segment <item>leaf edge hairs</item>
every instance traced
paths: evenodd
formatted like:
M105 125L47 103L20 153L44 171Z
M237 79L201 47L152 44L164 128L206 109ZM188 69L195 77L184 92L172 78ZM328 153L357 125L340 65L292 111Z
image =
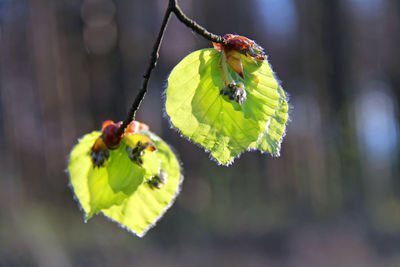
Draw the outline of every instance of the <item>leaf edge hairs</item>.
M135 121L130 124L127 136L130 138L139 133L144 135L153 142L154 148L148 149L146 153L159 153L158 157L163 167L159 169L158 174L149 177L149 179L144 180L130 196L126 196L125 200L108 208L100 209L97 213L101 213L107 218L114 222L118 223L118 225L139 237L143 237L145 233L155 225L172 205L181 191L181 186L184 178L182 172L181 163L175 151L164 141L159 137L150 131L147 125ZM85 162L91 164L90 168L94 169L105 168L106 164L100 167L94 165L90 158L91 145L102 136L102 132L95 131L80 138L72 150L69 159L68 169L69 177L69 186L72 190L74 194L74 198L78 203L80 208L84 213L85 223L95 214L91 214L89 202L91 196L84 193L90 191L88 187L89 182L85 183L89 178L82 174L89 167L82 168L77 166L77 162ZM151 220L142 225L135 225L132 223L127 223L117 216L112 216L117 214L120 205L129 205L132 209L132 201L128 199L133 197L138 198L140 195L148 197L155 194L159 195L154 199L166 197L167 199L157 203L153 200L147 205L156 204L158 213L152 215ZM164 175L165 183L152 186L152 179L156 176ZM160 151L154 149L157 143L163 149ZM86 152L76 152L85 145ZM91 136L92 142L85 144L88 136ZM161 162L160 155L163 157L164 161L168 158L168 162ZM166 175L161 173L166 172L165 165L170 172ZM156 209L153 207L148 207L154 213ZM126 145L121 142L122 146Z
M167 88L164 92L164 116L169 120L171 127L178 131L181 136L201 147L210 154L210 158L216 161L218 165L228 166L245 151L258 150L262 153L269 153L273 156L279 156L282 140L286 133L286 127L289 120L289 113L288 94L283 90L280 82L267 59L263 49L253 41L243 36L228 34L224 36L232 42L227 44L213 44L215 50L221 54L217 64L220 74L220 78L213 76L212 81L202 82L206 84L215 84L221 96L228 102L232 103L233 110L229 111L225 110L218 112L229 113L241 110L249 114L249 108L245 104L248 97L258 102L263 101L274 101L273 112L268 115L264 125L254 137L254 143L246 145L241 149L228 158L221 157L215 150L218 141L207 144L203 138L198 139L192 129L198 124L203 125L202 129L213 126L202 124L207 115L190 116L190 122L180 121L177 117L184 113L189 113L200 109L194 106L194 98L188 98L189 106L181 102L177 102L178 109L174 108L173 102L180 101L186 97L182 90L176 88L180 86L176 84L179 75L186 77L190 74L186 71L190 68L181 64L195 64L195 68L199 68L198 75L202 74L207 63L201 63L198 67L193 58L198 55L200 62L209 61L203 54L211 49L201 49L191 53L181 60L174 68L169 75ZM265 75L273 82L269 90L274 91L273 99L261 98L259 92L255 93L254 84L259 82L259 77L253 75L245 69L240 76L243 64L247 66L255 65L251 69L264 68L259 74ZM185 92L193 83L198 92L200 82L192 76L189 80L194 82L185 85ZM232 55L234 59L229 65L226 59L226 51ZM218 110L220 109L202 105L204 110ZM215 94L209 91L212 95L209 102L217 101ZM232 64L240 66L239 71L231 68ZM274 138L270 138L269 133L272 128ZM218 84L218 79L222 80L222 86ZM205 102L204 91L201 100ZM189 130L185 125L192 125ZM206 121L216 121L210 118ZM264 110L265 115L270 111ZM251 79L258 80L252 83ZM202 135L209 136L207 132ZM185 74L179 73L186 70ZM279 132L279 138L275 135ZM267 80L267 84L272 83Z
M95 214L101 213L111 220L117 222L120 226L141 237L159 220L174 202L181 189L183 178L181 164L178 157L173 148L159 137L150 131L148 126L136 121L136 113L145 97L152 71L157 64L161 45L170 18L173 13L179 21L196 33L213 43L214 48L224 54L218 67L221 71L217 79L223 79L223 84L216 94L234 108L234 112L240 110L248 112L247 117L255 117L251 110L247 110L247 102L254 100L254 96L245 83L240 80L244 80L247 74L242 65L243 56L257 65L257 62L267 61L263 49L253 41L245 37L229 34L223 37L212 33L189 18L184 14L178 4L178 0L168 0L168 5L165 11L157 38L154 44L150 59L142 81L142 85L131 106L125 119L121 122L107 121L103 123L102 131L94 131L83 136L73 148L68 159L69 184L81 209L85 214L85 222ZM136 228L111 216L118 208L128 198L123 194L133 195L144 190L150 192L162 192L170 187L173 189L169 199L158 213L156 219L154 216L145 222L145 227ZM277 84L281 102L285 104L279 116L274 113L266 124L256 142L252 142L249 146L232 158L226 165L230 165L243 151L258 149L262 152L269 152L273 155L279 155L280 144L285 133L288 119L288 110L287 95L272 72ZM284 126L280 133L277 153L269 151L268 142L264 137L269 134L271 123L279 124L279 120L284 121ZM80 188L74 184L74 177L90 178L91 187L99 197L93 202L97 205L94 210L90 205L89 183L84 181L81 185L85 194L81 195ZM126 162L132 168L127 171L122 168L114 168L111 172L105 171L107 164L118 162L113 158L118 158ZM150 199L144 202L146 208L140 212L147 214L157 205ZM75 153L85 166L72 167L76 162ZM169 162L165 165L166 156L162 153L172 154L173 163ZM113 201L110 206L102 201L105 196L111 197ZM90 170L97 173L97 180L92 177L87 177ZM130 179L134 173L139 179ZM131 218L135 218L136 214L130 213ZM175 170L175 176L171 174L171 170ZM127 209L128 214L132 209ZM77 149L83 147L83 151ZM174 167L167 165L171 163Z

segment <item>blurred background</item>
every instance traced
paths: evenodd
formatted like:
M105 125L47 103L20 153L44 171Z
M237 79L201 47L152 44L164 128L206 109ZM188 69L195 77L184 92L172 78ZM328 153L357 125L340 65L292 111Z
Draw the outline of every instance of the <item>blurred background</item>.
M217 166L203 150L179 137L163 117L162 95L169 72L185 55L200 48L211 47L210 43L192 32L172 17L161 49L159 63L150 80L149 92L136 119L151 124L151 129L172 145L181 156L185 172L182 194L161 221L141 240L101 216L97 216L86 224L69 187L66 170L68 154L80 136L99 128L105 119L122 120L139 89L167 2L163 0L0 0L0 266L400 266L400 150L399 146L400 58L400 0L202 0L181 0L180 4L185 13L212 32L222 35L229 33L241 34L257 41L265 50L286 91L291 95L291 118L279 159L253 152L244 154L229 168Z

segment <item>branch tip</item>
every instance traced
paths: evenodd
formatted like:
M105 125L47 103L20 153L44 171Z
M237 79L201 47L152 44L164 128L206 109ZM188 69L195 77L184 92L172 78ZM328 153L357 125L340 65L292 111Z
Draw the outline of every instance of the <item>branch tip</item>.
M177 0L169 0L167 9L165 11L161 27L156 41L154 44L153 49L147 70L143 76L142 86L130 108L126 118L117 132L122 135L127 127L131 121L135 120L136 111L140 108L141 103L146 95L148 83L150 79L152 70L156 67L159 57L159 51L162 43L163 37L169 21L172 12L174 13L180 22L181 22L198 34L210 41L216 43L224 43L225 41L223 37L212 33L208 31L203 27L193 20L192 20L185 15L180 8Z

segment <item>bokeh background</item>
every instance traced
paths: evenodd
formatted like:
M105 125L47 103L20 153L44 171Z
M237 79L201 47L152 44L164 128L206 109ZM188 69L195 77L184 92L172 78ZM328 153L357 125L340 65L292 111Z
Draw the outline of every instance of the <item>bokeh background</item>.
M170 70L188 53L212 45L172 18L161 50L159 63L150 81L149 92L136 118L151 125L151 129L170 143L181 156L185 172L183 189L175 204L162 219L142 240L99 215L86 224L70 189L66 171L68 153L81 135L101 127L102 120L111 119L117 121L123 119L140 86L167 1L163 0L0 0L0 266L400 266L400 151L399 147L400 59L400 0L180 0L185 13L216 34L235 33L252 38L264 47L274 68L291 96L291 118L282 147L281 157L275 158L255 152L245 153L229 168L217 166L203 150L179 137L163 117L162 93Z

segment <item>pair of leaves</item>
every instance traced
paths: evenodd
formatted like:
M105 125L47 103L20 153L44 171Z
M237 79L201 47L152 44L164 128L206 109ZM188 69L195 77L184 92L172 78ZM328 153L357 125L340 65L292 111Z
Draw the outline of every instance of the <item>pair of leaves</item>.
M243 65L244 79L231 69L229 75L242 82L247 94L247 99L241 105L221 94L221 89L225 86L221 73L221 59L224 53L213 49L203 49L192 53L183 59L173 70L168 79L168 87L166 91L166 111L172 123L182 134L211 152L211 156L221 164L228 165L245 150L259 150L279 157L280 146L288 118L288 107L287 98L285 93L274 76L271 68L266 59L256 62L248 57L241 55Z
M166 110L171 122L186 137L210 151L212 156L219 164L228 165L245 150L257 150L278 156L288 117L288 106L286 94L274 76L262 48L247 38L231 35L226 35L227 46L214 44L216 49L205 49L194 52L183 59L173 70L168 79L168 87L166 91ZM85 135L71 152L68 170L70 174L72 187L79 202L86 215L86 220L100 212L139 236L143 236L155 223L171 205L179 192L182 179L179 163L175 155L164 141L148 130L147 126L136 122L132 122L118 147L114 149L115 140L118 141L120 136L113 136L119 124L107 123L103 124L103 133L98 131ZM154 144L156 151L146 151L137 159L128 153L136 149L140 140ZM159 180L153 180L161 175L161 169L167 178L164 186L158 188ZM93 160L90 153L96 150L102 151ZM114 148L103 152L104 147ZM112 128L104 129L110 124ZM131 136L127 132L136 133ZM103 165L105 154L107 159Z
M85 214L85 221L100 212L127 229L141 237L150 229L170 206L180 190L180 186L183 178L180 171L180 165L175 155L166 143L153 133L149 131L141 131L140 134L125 136L119 147L109 151L109 158L103 166L95 167L92 162L91 149L97 138L102 134L99 130L84 136L71 152L68 169L71 185L78 200ZM130 159L126 147L134 148L141 135L149 137L157 149L155 152L145 151L142 157L143 163L140 167ZM155 176L159 175L161 169L166 173L166 184L158 188L149 183Z

